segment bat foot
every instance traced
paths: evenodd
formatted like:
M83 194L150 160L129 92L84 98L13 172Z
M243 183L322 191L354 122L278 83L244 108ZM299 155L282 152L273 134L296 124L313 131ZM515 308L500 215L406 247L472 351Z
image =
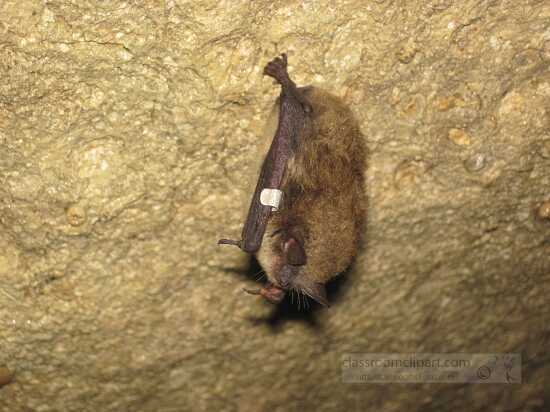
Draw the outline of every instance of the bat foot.
M276 286L269 283L261 289L249 289L243 288L244 292L254 295L261 295L265 299L271 303L275 304L280 303L283 299L285 295L285 291Z
M264 69L264 74L274 78L278 82L282 85L286 85L290 81L287 70L287 56L284 52L280 57L277 57L267 64Z
M264 69L264 75L267 75L273 78L282 86L283 92L287 92L295 97L301 105L306 115L311 115L313 110L311 105L309 102L292 81L289 76L287 69L287 56L284 52L281 56L274 59L267 64Z

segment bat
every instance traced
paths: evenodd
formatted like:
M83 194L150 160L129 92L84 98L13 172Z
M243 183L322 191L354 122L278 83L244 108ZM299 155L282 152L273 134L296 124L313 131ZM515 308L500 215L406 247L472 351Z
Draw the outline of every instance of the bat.
M328 306L325 284L347 268L356 254L359 246L365 213L364 179L365 161L364 139L350 109L337 97L317 87L299 87L291 80L287 70L287 55L283 54L266 64L264 74L274 78L282 89L273 115L278 117L275 135L262 165L240 240L220 239L217 244L236 245L246 253L255 254L267 276L267 283L262 289L247 292L260 295L272 303L279 303L289 290L308 296L324 306Z

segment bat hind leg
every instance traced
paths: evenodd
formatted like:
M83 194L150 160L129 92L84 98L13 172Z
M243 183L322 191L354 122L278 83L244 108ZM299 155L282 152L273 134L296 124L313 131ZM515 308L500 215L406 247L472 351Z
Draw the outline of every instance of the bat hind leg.
M264 69L264 74L273 78L281 85L283 93L294 97L300 104L306 114L312 113L312 106L302 92L290 78L287 69L287 56L284 52L281 56L274 59L267 64Z

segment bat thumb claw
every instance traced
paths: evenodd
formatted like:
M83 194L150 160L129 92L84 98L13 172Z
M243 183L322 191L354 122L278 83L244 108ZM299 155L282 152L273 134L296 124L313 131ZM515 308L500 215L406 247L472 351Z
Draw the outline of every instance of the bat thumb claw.
M218 245L225 244L238 246L240 249L241 245L241 241L239 239L239 241L228 239L219 239L217 243Z
M255 295L259 295L261 294L261 290L259 289L251 289L243 288L242 290L247 293L250 294Z

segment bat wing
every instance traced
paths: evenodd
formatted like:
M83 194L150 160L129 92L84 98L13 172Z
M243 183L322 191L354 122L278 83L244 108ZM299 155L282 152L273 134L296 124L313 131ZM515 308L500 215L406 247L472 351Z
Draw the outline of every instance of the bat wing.
M280 106L277 130L268 153L263 163L258 181L253 195L244 227L239 241L224 239L219 240L218 244L231 244L239 246L242 250L248 253L254 253L260 248L269 218L273 210L273 206L261 202L262 192L266 189L280 189L287 163L297 142L305 123L306 118L311 111L311 107L301 91L296 86L288 76L286 54L279 58L276 58L265 67L264 73L276 79L281 85L282 89L279 101Z
M280 189L283 174L290 154L290 150L277 150L278 139L276 134L271 147L263 163L261 170L250 205L246 221L242 231L240 248L247 253L254 253L260 248L267 225L268 221L273 209L272 205L264 205L261 201L261 194L264 189ZM281 176L274 176L279 169L282 170Z

